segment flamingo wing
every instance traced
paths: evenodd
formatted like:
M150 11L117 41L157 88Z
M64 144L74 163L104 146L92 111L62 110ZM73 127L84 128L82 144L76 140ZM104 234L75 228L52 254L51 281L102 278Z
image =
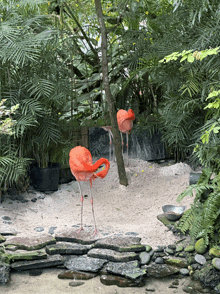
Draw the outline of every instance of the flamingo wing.
M133 125L132 121L135 119L134 111L131 109L129 109L128 113L126 110L120 109L117 113L117 120L119 128L120 131L124 133L130 131Z

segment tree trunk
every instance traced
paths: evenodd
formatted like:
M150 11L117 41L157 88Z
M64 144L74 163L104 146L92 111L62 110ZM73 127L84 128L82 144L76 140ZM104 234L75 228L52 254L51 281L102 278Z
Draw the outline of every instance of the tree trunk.
M111 123L113 136L114 140L115 152L117 163L120 184L127 186L128 182L125 169L124 162L122 154L121 140L120 133L118 127L116 115L116 111L114 101L111 93L108 75L107 49L107 34L102 11L101 0L95 0L95 4L97 16L99 21L102 39L102 63L103 83L105 92L109 108L109 112Z

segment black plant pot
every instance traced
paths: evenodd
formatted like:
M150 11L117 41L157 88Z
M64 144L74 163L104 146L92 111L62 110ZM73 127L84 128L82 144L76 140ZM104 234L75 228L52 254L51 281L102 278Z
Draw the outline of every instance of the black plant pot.
M32 180L32 184L35 190L44 192L49 191L56 191L58 190L59 180L59 175L60 165L57 163L52 163L54 164L50 164L47 168L41 168L37 166L33 166L32 169L31 174Z

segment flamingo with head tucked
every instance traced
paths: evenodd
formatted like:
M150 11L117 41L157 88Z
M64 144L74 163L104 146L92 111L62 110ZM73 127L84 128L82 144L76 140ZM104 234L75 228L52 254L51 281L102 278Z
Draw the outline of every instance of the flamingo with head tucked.
M117 112L117 120L119 129L121 134L122 144L122 149L123 147L123 140L122 133L126 133L127 149L127 165L129 165L128 152L128 135L131 130L133 126L133 121L135 118L135 114L133 110L131 109L128 110L128 111L121 109Z
M80 146L78 146L70 150L69 157L69 163L71 171L78 183L81 196L81 226L78 232L82 231L83 229L83 197L82 190L80 184L81 181L89 181L90 183L89 187L91 200L92 210L95 228L94 235L97 233L97 229L95 220L93 203L93 199L91 190L92 184L92 180L94 180L99 177L103 179L107 174L109 170L110 166L110 164L108 160L104 158L102 158L97 161L93 164L92 160L92 156L89 150L84 147ZM95 171L103 164L105 164L105 169L95 174Z

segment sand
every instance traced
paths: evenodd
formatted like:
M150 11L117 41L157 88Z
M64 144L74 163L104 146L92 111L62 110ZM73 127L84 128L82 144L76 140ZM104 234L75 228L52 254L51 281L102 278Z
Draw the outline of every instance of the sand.
M97 179L93 182L92 191L94 199L94 208L99 237L114 235L135 235L141 237L141 243L151 245L154 249L159 245L168 245L180 239L170 231L157 219L157 215L163 213L162 206L168 204L185 205L187 210L193 201L191 197L185 197L180 204L176 202L177 197L189 184L189 175L192 170L186 163L163 165L136 159L130 159L129 165L126 169L129 185L126 187L119 184L116 163L112 162L108 175L103 179ZM30 201L26 203L12 201L6 197L0 207L0 225L12 227L18 232L17 236L40 236L47 233L51 227L57 227L55 231L66 230L80 224L80 196L77 181L60 185L58 191L48 194L38 192L32 193L23 193L24 197L29 200L45 195L45 199L39 199L35 202ZM183 293L181 285L177 289L167 288L171 284L170 280L149 280L146 286L139 288L119 288L115 286L103 286L98 278L86 281L84 285L75 288L69 287L69 280L61 280L56 277L63 270L59 269L45 269L42 275L35 277L29 276L28 272L12 273L10 284L0 287L0 293L20 294L27 293L89 293L105 293L114 294L135 293L139 294L146 293L146 288L154 288L156 293ZM83 188L84 200L83 222L86 230L94 230L88 183L83 183ZM11 218L12 224L3 224L2 216L7 216ZM36 232L36 227L44 227L44 232ZM179 284L185 283L187 279L182 279Z

